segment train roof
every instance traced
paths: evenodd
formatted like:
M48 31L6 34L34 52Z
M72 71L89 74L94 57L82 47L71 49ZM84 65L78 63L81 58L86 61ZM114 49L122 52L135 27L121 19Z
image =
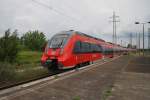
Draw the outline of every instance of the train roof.
M70 31L62 31L63 33L70 34L76 34L84 36L95 39L100 41L105 42L105 40L94 37L81 32L72 30L68 30Z
M81 32L72 30L68 30L70 31L62 31L61 34L66 34L71 35L76 34L84 36L95 39L99 41L105 42L107 45L107 43L113 46L125 48L125 47L120 46L120 45L109 42L106 42L105 40L91 36ZM60 34L59 32L58 34Z
M105 40L91 36L84 33L83 33L76 31L75 30L76 33L87 37L95 39L100 41L105 42Z

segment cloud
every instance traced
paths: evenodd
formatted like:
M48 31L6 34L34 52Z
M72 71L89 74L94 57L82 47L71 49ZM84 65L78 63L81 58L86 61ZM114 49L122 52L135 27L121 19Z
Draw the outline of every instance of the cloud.
M49 38L56 33L63 30L68 30L72 29L80 31L94 36L98 36L105 39L110 41L111 40L112 30L112 23L109 22L109 17L111 17L114 10L116 13L119 17L120 21L121 22L117 24L117 34L120 36L124 36L124 34L132 32L133 33L137 32L141 32L141 26L139 25L135 25L134 22L136 21L145 22L150 21L150 11L149 13L150 7L149 9L150 0L35 0L42 3L48 7L45 7L36 3L31 0L1 0L0 3L0 23L1 21L0 28L0 37L4 31L9 28L14 29L18 29L20 33L20 35L29 30L33 30L37 29L44 32L48 38ZM47 8L51 6L52 9Z

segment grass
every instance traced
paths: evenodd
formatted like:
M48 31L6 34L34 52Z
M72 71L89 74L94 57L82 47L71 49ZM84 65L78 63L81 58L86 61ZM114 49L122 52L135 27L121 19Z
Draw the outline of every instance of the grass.
M74 100L80 100L82 99L78 96L77 96L72 99Z
M19 53L17 57L17 63L22 64L35 64L40 63L40 59L42 55L42 52L32 51L23 51L19 52Z
M143 52L142 51L140 52L130 52L129 55L134 56L143 56ZM150 56L150 52L146 51L145 53L144 51L144 56L150 57L148 56Z
M9 83L10 85L11 81L13 83L29 80L41 77L49 74L48 70L42 67L40 63L41 55L42 57L42 52L30 51L23 51L19 52L19 53L17 57L16 61L17 62L12 64L1 62L0 65L1 65L0 68L0 87L3 86L8 85L3 83L4 82ZM1 84L2 83L4 84Z
M55 80L56 79L60 77L57 75L54 76Z
M102 100L106 100L108 97L112 95L112 90L113 86L109 86L103 93L102 98Z
M12 66L12 65L5 62L1 63L3 62L0 62L0 81L10 81L15 80L16 73L15 72L14 66Z
M17 73L17 76L15 77L17 77L15 81L17 82L24 81L32 79L41 78L39 77L45 76L49 74L48 70L43 68L44 69L39 69L33 70L29 69L31 70L28 69L23 72L19 73Z
M28 69L32 70L34 67L34 69L41 66L40 60L42 55L42 52L32 51L22 51L20 52L19 52L16 59L15 68L17 70L28 70Z

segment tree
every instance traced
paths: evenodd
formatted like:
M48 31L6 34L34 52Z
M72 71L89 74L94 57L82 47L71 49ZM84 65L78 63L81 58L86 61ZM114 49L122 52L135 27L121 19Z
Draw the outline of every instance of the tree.
M24 45L29 49L32 50L41 51L46 41L46 40L45 36L43 32L35 31L30 31L26 33L21 37L22 43Z
M129 44L128 43L127 48L132 48L132 46L133 45Z
M131 48L136 49L138 47L135 45L128 44L127 47L127 48Z
M16 30L12 33L11 34L10 29L9 29L5 31L5 35L4 36L0 38L0 61L6 61L11 62L15 61L18 51L19 51L18 46L18 39L19 39L17 35L17 30Z

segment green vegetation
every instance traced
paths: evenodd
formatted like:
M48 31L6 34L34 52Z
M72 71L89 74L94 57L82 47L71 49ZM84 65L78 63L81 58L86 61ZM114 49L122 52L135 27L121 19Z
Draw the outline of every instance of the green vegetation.
M31 68L24 69L24 71L20 72L16 72L17 74L16 73L16 77L15 81L18 82L27 81L32 79L36 79L41 77L46 76L49 74L48 70L41 67L40 69L40 67L34 68L33 67Z
M35 79L40 77L45 76L49 74L49 72L41 66L40 61L42 54L42 49L45 45L46 41L45 34L44 36L43 32L35 31L30 31L26 33L20 38L18 36L18 31L16 30L13 32L9 31L11 30L9 29L5 32L4 36L0 37L0 86L1 86L18 82L27 81L25 80Z
M17 63L21 65L22 64L27 64L25 65L30 64L39 64L40 63L40 59L42 55L42 52L34 51L20 51L18 54L16 59Z
M9 31L11 30L10 29L6 30L4 36L0 37L0 61L3 62L15 63L17 58L17 61L21 58L26 59L22 57L26 57L30 56L32 60L31 61L34 59L37 61L36 59L37 58L33 58L35 54L31 51L42 51L42 50L44 47L46 43L46 39L44 34L43 32L35 31L30 31L26 33L20 38L19 38L17 34L18 34L18 31L16 30L13 32ZM29 63L29 60L27 59L24 61L22 61L18 63L22 63L24 62ZM23 51L27 51L27 50L32 52L22 52ZM17 55L20 55L20 57L19 59ZM26 56L27 54L28 53L28 56ZM25 56L23 55L24 53L25 55ZM29 55L32 54L34 55Z
M10 81L15 80L16 73L15 72L14 66L13 66L10 64L3 62L2 64L0 61L0 81Z
M82 99L78 96L77 96L72 99L74 100L80 100Z
M6 31L4 36L0 38L0 61L5 62L14 62L17 56L18 50L19 52L18 45L19 41L17 35L17 30L15 30L12 34L9 29Z
M28 49L36 51L41 51L44 46L46 42L46 40L45 36L43 32L35 31L30 31L26 33L21 37L21 41L23 45L25 45Z
M139 52L130 52L129 55L134 56L139 56L143 55L143 52L139 51L141 52L137 51Z
M40 60L42 53L43 52L31 51L22 51L20 52L19 52L17 56L16 63L9 64L8 62L1 62L0 65L1 65L0 68L0 86L6 86L10 84L10 82L13 83L28 81L29 80L39 78L45 76L47 76L49 74L48 70L44 68L41 66L40 65ZM4 83L5 81L7 83ZM3 83L1 83L2 81Z
M58 78L60 77L57 75L54 76L56 80Z
M102 100L106 100L108 97L112 95L112 90L113 86L109 86L104 92L102 96Z

